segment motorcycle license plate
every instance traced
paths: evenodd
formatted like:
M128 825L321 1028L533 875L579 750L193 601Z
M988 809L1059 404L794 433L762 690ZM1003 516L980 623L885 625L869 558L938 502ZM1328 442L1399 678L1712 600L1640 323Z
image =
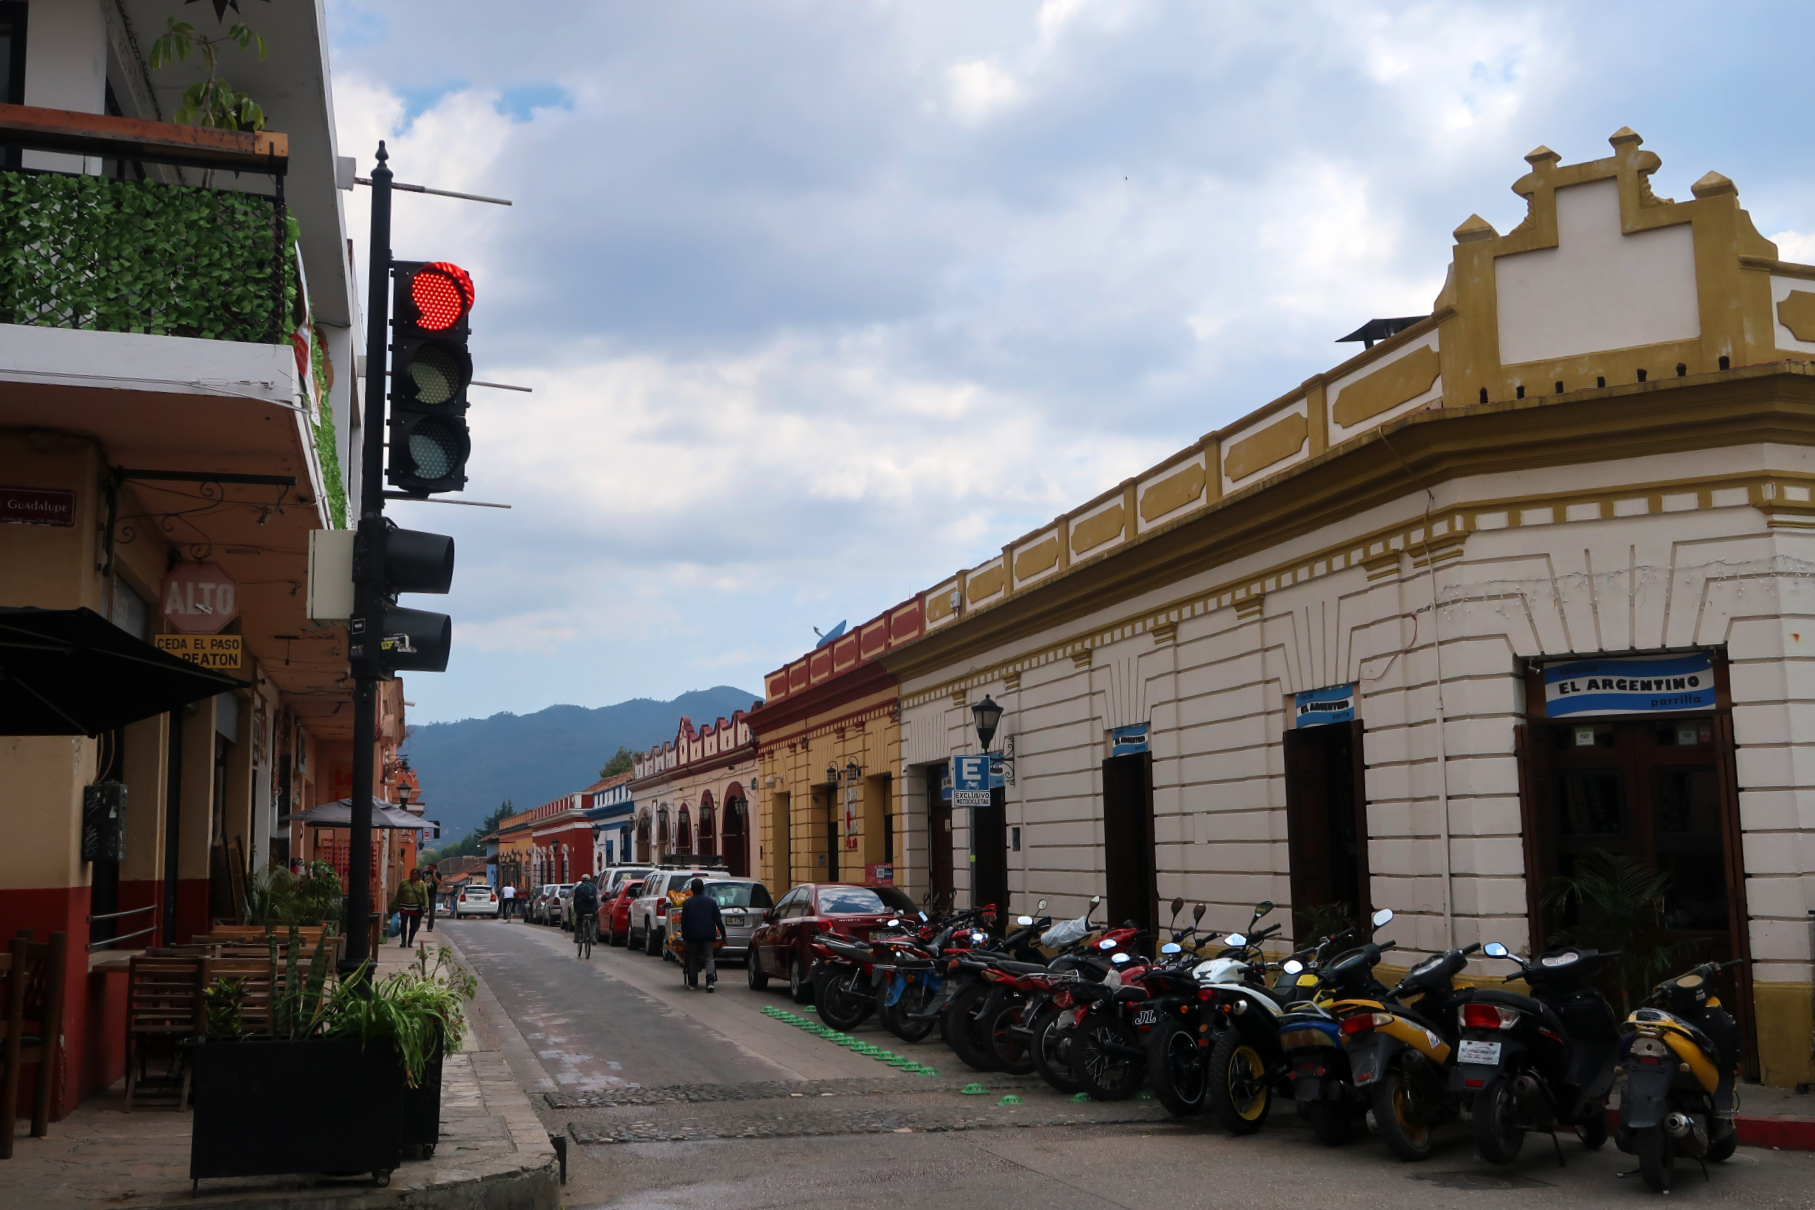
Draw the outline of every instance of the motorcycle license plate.
M1159 1016L1158 1009L1154 1007L1146 1007L1139 1010L1134 1017L1132 1023L1137 1027L1150 1027L1158 1024Z
M1457 1054L1457 1063L1464 1064L1497 1065L1501 1062L1502 1042L1462 1041L1459 1046Z

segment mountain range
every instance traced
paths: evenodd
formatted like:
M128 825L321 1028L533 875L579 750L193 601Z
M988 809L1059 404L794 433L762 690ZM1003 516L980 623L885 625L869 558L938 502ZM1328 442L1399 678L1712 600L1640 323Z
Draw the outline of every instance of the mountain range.
M518 810L528 809L593 784L600 770L621 745L636 752L673 739L683 715L699 726L750 708L759 696L727 685L682 694L670 702L641 698L593 709L572 705L555 705L530 714L501 713L485 718L415 725L402 749L420 778L427 817L441 822L444 842L462 838L502 802L510 799Z

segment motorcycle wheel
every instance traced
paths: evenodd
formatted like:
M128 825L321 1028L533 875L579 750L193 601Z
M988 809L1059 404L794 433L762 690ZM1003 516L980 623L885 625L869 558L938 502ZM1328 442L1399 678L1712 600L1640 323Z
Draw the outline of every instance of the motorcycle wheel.
M1033 1074L1034 1068L1029 1036L1011 1032L1013 1028L1022 1027L1022 1016L1027 1006L1024 1000L1014 999L1002 1007L984 1029L987 1043L996 1061L996 1069L1009 1074L1020 1075Z
M1205 1107L1208 1052L1199 1047L1196 1032L1183 1021L1168 1019L1155 1030L1150 1042L1149 1065L1155 1097L1174 1115L1184 1117L1199 1115Z
M1514 1122L1518 1106L1508 1078L1501 1074L1476 1094L1472 1109L1472 1129L1478 1152L1482 1158L1492 1163L1503 1165L1513 1162L1521 1150L1526 1132Z
M937 994L922 981L917 980L906 986L895 1004L886 1006L880 1011L880 1019L885 1028L904 1041L917 1043L924 1040L938 1025L937 1017L909 1017L909 1013L924 1012L929 1002Z
M1722 1138L1710 1142L1705 1155L1706 1160L1714 1162L1722 1162L1732 1157L1737 1147L1738 1141L1737 1128L1731 1130Z
M1257 1131L1266 1119L1271 1103L1271 1086L1264 1079L1266 1064L1256 1049L1233 1028L1228 1028L1220 1035L1212 1050L1207 1076L1209 1109L1216 1121L1234 1134L1243 1135Z
M992 985L979 983L965 987L957 993L946 1012L947 1041L959 1059L974 1070L992 1071L997 1069L994 1051L988 1043L986 1024L978 1019Z
M792 954L790 958L788 969L790 996L795 1003L805 1005L813 1002L813 986L802 967L802 963L798 954Z
M1340 1101L1319 1100L1305 1105L1305 1114L1318 1141L1328 1147L1342 1146L1349 1142L1352 1134L1353 1116L1347 1105Z
M1639 1171L1646 1184L1654 1191L1663 1192L1669 1188L1674 1173L1675 1151L1673 1142L1660 1126L1634 1131L1634 1147L1639 1163Z
M1069 1050L1072 1075L1083 1091L1098 1101L1126 1100L1138 1090L1145 1077L1146 1062L1127 1054L1109 1050L1102 1044L1109 1042L1131 1047L1137 1046L1140 1040L1131 1027L1112 1017L1091 1011L1074 1030Z
M862 1023L874 1009L874 998L849 993L841 985L841 979L850 978L850 972L831 970L822 974L814 983L814 1001L818 1005L820 1021L833 1028L847 1031Z
M1433 1151L1433 1132L1429 1123L1423 1120L1420 1113L1421 1100L1417 1094L1411 1074L1398 1065L1391 1066L1372 1091L1373 1109L1379 1131L1390 1151L1406 1162L1417 1162L1428 1158Z
M1607 1142L1609 1135L1606 1107L1598 1103L1594 1108L1592 1116L1586 1121L1575 1126L1574 1131L1586 1150L1597 1150Z
M1033 1040L1030 1050L1035 1070L1048 1085L1064 1094L1074 1094L1082 1089L1071 1074L1069 1056L1072 1031L1058 1028L1061 1015L1070 1010L1050 1008L1036 1019L1032 1028Z

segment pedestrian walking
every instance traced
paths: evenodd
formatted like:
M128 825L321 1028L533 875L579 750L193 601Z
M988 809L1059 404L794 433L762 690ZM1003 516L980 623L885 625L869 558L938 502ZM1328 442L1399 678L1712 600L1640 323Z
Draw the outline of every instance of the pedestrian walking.
M726 931L719 905L707 894L704 880L695 877L690 884L691 895L681 906L681 936L686 948L686 986L697 989L700 970L704 967L707 993L715 991L716 975L715 948L718 941L725 937Z
M504 920L509 921L514 918L516 895L516 890L514 886L507 883L502 888L501 894Z
M427 892L426 919L426 930L430 933L434 932L435 917L439 908L441 880L438 874L436 864L432 863L426 867L425 881Z
M420 924L427 893L420 869L411 869L407 882L399 886L390 906L400 916L400 945L404 948L412 948Z

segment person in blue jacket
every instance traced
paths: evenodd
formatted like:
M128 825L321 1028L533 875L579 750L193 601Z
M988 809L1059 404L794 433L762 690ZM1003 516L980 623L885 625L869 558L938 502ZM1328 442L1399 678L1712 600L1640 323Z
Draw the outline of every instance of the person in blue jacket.
M709 994L714 991L716 982L715 943L726 935L720 907L707 893L703 879L694 878L690 887L691 895L681 906L681 937L686 946L686 984L690 989L699 987L698 977L702 964L706 975L706 989Z

